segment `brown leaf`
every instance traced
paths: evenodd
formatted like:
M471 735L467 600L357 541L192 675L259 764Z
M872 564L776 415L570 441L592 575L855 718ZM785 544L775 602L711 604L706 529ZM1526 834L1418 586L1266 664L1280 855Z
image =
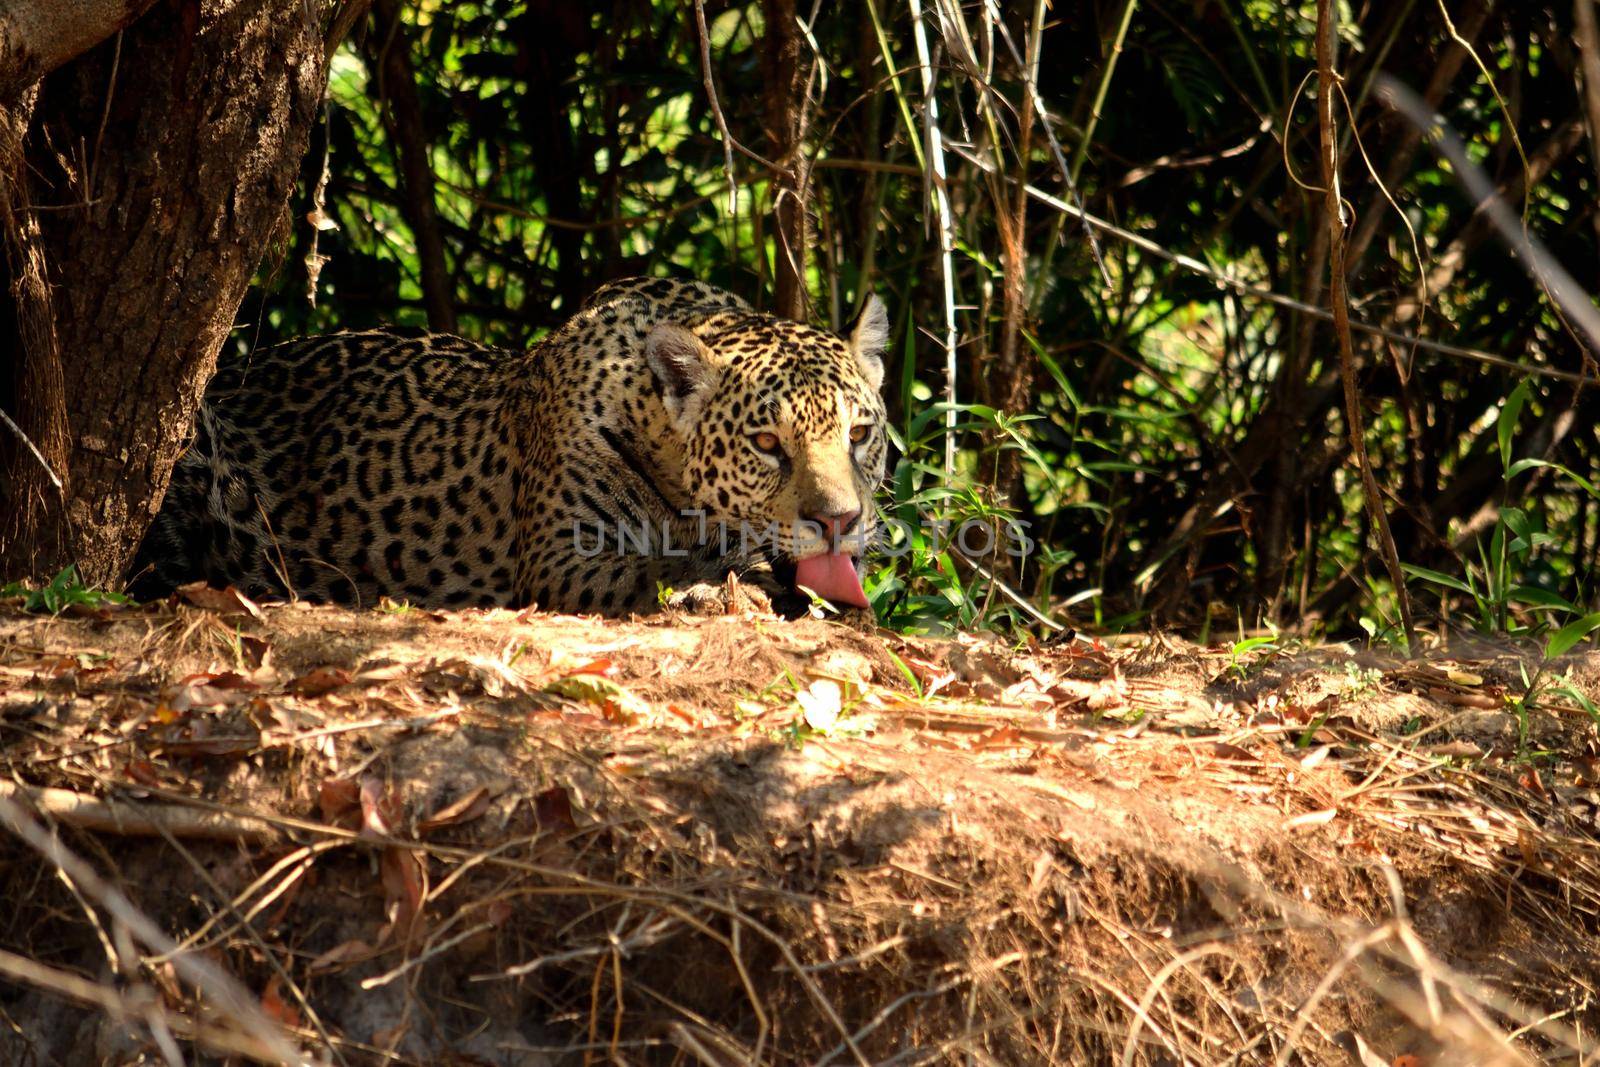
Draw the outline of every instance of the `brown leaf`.
M352 675L345 669L329 666L323 666L314 669L299 677L290 683L290 690L299 695L313 697L325 694L350 683Z
M448 826L457 825L477 819L488 810L492 799L490 788L481 785L428 817L420 821L417 828L420 833L426 833Z
M1026 744L1021 732L1015 725L1007 724L981 734L974 740L971 747L975 751L982 751L997 748L1017 748Z
M281 992L281 983L279 977L275 975L270 979L266 988L261 997L260 1007L266 1016L281 1025L296 1029L302 1025L302 1017L297 1007L283 999Z
M361 832L385 836L393 836L400 821L400 809L399 798L391 791L386 790L383 781L369 774L361 779L358 793L361 812Z
M575 830L576 826L572 812L570 797L566 789L560 786L553 786L535 796L535 814L540 829L552 832L561 832Z
M1213 742L1211 746L1212 755L1220 759L1227 760L1256 763L1260 762L1259 756L1237 745L1226 742Z
M201 673L190 675L180 680L177 686L164 692L158 710L158 717L170 722L195 708L228 707L249 702L257 684L233 671L220 674Z
M423 867L419 855L411 850L392 847L384 849L380 862L380 874L385 891L391 930L402 943L409 943L421 930L421 912L425 892Z
M409 1023L403 1020L392 1027L373 1032L373 1043L381 1049L388 1051L397 1050L409 1032Z
M1435 686L1428 689L1428 696L1436 702L1454 706L1486 710L1498 709L1504 705L1504 699L1492 693L1478 692L1462 692Z
M265 618L261 608L231 585L223 589L216 589L204 581L198 581L176 588L175 593L190 604L225 615L232 614L246 614L258 620Z
M373 947L361 940L350 940L341 943L318 956L308 964L308 973L315 974L337 971L371 958L374 953Z
M702 720L692 709L686 708L678 704L669 702L664 706L664 710L681 721L692 729L700 729L703 725Z
M608 657L598 657L577 664L573 666L563 666L558 669L560 674L565 676L580 675L591 675L608 676L615 673L617 669L615 662Z
M352 827L358 824L360 805L360 784L354 779L329 779L322 780L319 787L319 805L324 821L330 824Z
M239 634L237 638L242 656L246 663L254 669L259 670L268 666L271 655L271 643L260 637L249 634Z
M1535 870L1548 870L1548 865L1541 855L1538 840L1524 828L1519 828L1517 844L1523 863L1528 867Z
M149 760L130 760L125 768L127 776L132 780L143 785L157 787L162 785L158 770Z

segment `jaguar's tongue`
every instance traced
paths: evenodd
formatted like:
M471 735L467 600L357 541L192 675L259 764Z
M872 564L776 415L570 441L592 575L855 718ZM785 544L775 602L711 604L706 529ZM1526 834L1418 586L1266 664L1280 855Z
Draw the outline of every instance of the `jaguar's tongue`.
M794 583L836 604L865 608L869 605L851 556L838 552L830 552L797 561Z

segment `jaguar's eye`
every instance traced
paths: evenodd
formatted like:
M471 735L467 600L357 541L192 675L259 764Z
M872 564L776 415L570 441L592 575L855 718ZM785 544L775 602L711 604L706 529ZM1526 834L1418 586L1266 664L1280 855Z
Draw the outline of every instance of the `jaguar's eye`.
M751 436L751 441L755 448L763 453L774 454L778 452L780 445L779 437L771 432L760 432Z
M870 431L870 424L860 424L851 428L849 435L849 439L852 444L859 444L866 440Z

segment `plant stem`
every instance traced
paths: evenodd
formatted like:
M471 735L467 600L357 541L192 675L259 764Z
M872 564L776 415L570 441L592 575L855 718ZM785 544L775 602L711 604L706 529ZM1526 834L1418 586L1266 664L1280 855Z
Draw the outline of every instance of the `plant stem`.
M1100 117L1102 108L1108 92L1138 0L1125 0L1120 22L1104 65L1088 119L1071 163L1070 172L1073 184L1077 181Z
M1324 212L1329 238L1329 301L1337 337L1347 428L1363 484L1363 496L1384 563L1394 587L1406 637L1408 651L1414 654L1417 648L1412 611L1401 565L1366 447L1364 427L1349 318L1345 266L1345 237L1334 130L1335 70L1335 0L1319 0L1316 42L1318 69L1318 107L1322 171L1325 201Z

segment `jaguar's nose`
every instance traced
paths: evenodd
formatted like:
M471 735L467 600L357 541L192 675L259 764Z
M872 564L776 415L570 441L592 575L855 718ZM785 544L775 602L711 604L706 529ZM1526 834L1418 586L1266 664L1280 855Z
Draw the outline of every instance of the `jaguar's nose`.
M851 510L828 513L823 512L809 513L803 516L806 521L816 524L830 540L849 533L861 515L860 508Z

